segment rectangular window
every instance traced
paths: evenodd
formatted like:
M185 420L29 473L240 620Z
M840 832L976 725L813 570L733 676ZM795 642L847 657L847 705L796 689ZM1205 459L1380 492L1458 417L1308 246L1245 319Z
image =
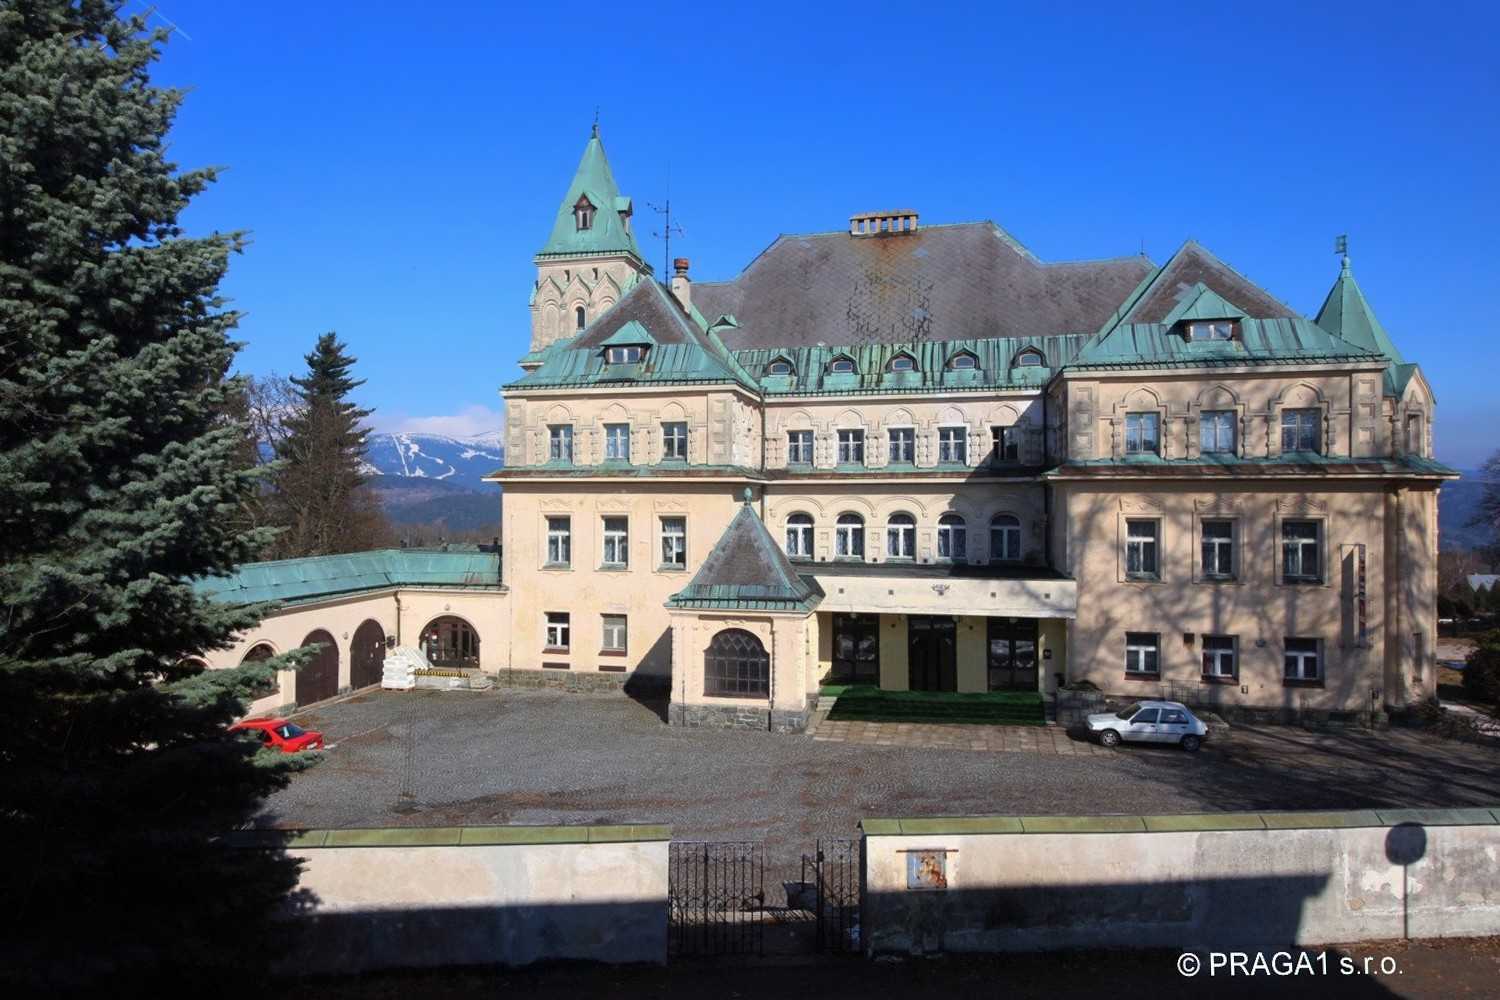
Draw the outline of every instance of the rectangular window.
M613 567L623 567L628 565L628 519L624 517L604 517L603 522L603 565Z
M1196 321L1188 324L1189 339L1193 341L1228 341L1233 339L1234 325L1233 321L1227 320L1215 320L1211 321Z
M1319 639L1311 638L1286 637L1285 641L1284 656L1284 679L1288 681L1317 681L1322 679Z
M1158 522L1154 520L1143 520L1129 519L1127 525L1126 577L1132 579L1159 579L1158 550Z
M1213 453L1236 454L1236 423L1234 411L1205 411L1200 414L1200 452L1206 454Z
M1320 523L1316 521L1286 520L1282 522L1283 583L1320 583L1322 579L1320 551Z
M1230 520L1205 520L1201 522L1202 576L1211 579L1234 579L1234 522Z
M943 464L952 464L967 465L967 447L968 429L964 427L941 427L939 431L939 462Z
M1315 408L1309 409L1283 409L1281 420L1282 435L1281 452L1302 452L1317 453L1321 452L1321 435L1320 430L1322 410Z
M1422 429L1421 416L1416 414L1407 414L1405 421L1405 432L1406 442L1405 449L1408 454L1420 456L1423 452Z
M813 555L813 521L809 515L800 512L789 516L786 527L786 552L789 557L794 558L810 559Z
M1237 664L1236 639L1232 636L1223 636L1203 635L1202 640L1202 669L1204 678L1223 679L1234 679L1237 675Z
M677 516L661 518L661 535L662 567L674 569L686 569L686 518Z
M548 516L546 520L547 524L547 566L569 566L571 561L571 518L566 516Z
M1020 429L1015 426L996 426L991 428L992 446L992 460L998 463L1014 463L1019 462L1020 454Z
M913 464L915 460L914 442L915 433L913 428L895 428L889 430L889 463L894 464Z
M630 428L628 424L606 424L604 428L605 432L605 461L623 461L628 462L630 458Z
M663 459L670 461L686 461L688 457L688 425L684 422L670 422L662 424L663 434Z
M1127 454L1159 454L1160 440L1160 415L1156 413L1127 413L1125 420L1126 433L1125 450Z
M567 463L571 464L573 460L573 427L569 425L549 425L549 449L548 458L550 462Z
M1159 675L1159 635L1154 633L1128 633L1126 635L1125 662L1125 672L1129 675Z
M604 614L602 618L602 648L603 652L620 653L625 653L627 648L627 617L623 615Z
M639 346L612 346L607 349L606 360L608 364L635 364L641 361L643 354L643 349Z
M569 613L547 612L546 617L546 649L553 651L567 651L570 646L570 617Z
M864 462L864 430L838 430L838 464L843 465L853 464L861 466Z
M813 447L814 439L812 430L799 430L788 432L788 465L810 465L813 461Z

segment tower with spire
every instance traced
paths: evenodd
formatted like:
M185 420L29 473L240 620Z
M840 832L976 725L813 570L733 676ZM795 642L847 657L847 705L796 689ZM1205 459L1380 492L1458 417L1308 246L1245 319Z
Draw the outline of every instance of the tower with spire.
M531 349L534 353L558 340L573 336L589 322L615 304L630 287L652 271L643 258L632 229L632 199L619 193L595 122L589 139L572 180L558 208L549 238L534 258L538 271L530 303L532 327Z

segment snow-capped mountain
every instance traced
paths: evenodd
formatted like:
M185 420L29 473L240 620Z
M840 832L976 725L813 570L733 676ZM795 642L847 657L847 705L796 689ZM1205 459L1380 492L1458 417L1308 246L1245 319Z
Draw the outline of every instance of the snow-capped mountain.
M470 490L493 491L496 487L482 482L482 477L504 464L504 449L500 433L471 438L458 438L435 434L407 433L372 433L367 440L365 473L372 475L427 479Z

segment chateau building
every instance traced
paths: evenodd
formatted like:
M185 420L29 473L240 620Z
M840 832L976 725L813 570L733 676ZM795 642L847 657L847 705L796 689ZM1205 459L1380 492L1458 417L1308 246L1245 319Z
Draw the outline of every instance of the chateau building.
M831 680L935 691L1054 690L1084 682L1123 696L1167 696L1290 713L1360 713L1412 704L1435 694L1436 492L1454 474L1431 456L1435 397L1417 365L1404 359L1366 301L1346 258L1320 311L1307 319L1191 241L1158 265L1144 257L1044 263L993 222L928 225L912 210L854 214L838 231L780 236L732 280L694 282L682 258L665 286L643 261L596 128L536 263L531 348L504 392L508 423L503 539L508 670L567 685L670 682L672 722L799 729L822 684Z

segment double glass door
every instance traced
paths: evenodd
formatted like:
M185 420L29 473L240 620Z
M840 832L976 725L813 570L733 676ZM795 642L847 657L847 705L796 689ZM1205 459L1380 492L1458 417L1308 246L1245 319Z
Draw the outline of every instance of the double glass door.
M908 620L909 650L909 689L915 691L956 691L956 623L952 617L911 616Z
M879 615L835 614L833 618L833 678L839 682L879 684Z
M1033 618L997 618L988 618L988 646L987 661L988 691L1018 690L1038 690L1038 622Z

